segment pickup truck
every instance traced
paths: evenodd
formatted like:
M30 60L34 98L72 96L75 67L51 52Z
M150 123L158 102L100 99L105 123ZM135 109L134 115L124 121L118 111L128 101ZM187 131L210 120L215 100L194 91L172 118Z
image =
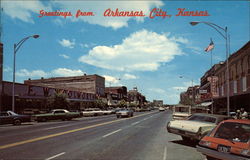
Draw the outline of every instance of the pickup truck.
M74 118L80 117L80 113L78 112L69 112L68 110L62 109L55 109L48 113L42 114L40 114L34 115L34 119L39 122L44 122L50 120L70 120Z
M0 124L6 124L21 125L22 122L30 122L31 120L31 116L27 115L23 115L17 114L11 111L6 111L4 112L0 112Z

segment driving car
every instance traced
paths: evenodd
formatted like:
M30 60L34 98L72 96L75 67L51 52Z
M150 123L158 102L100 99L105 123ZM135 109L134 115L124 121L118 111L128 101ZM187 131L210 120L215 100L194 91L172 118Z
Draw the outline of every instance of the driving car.
M203 113L198 113L194 114L187 119L185 120L173 120L167 123L167 131L170 133L176 134L181 136L184 141L195 140L199 140L213 129L218 124L222 121L228 119L230 119L230 117L222 115L209 114Z
M58 119L65 120L70 120L74 118L80 117L80 113L78 112L69 112L68 110L62 109L55 109L48 113L42 114L40 114L34 115L34 119L39 122L44 122L50 120L60 120Z
M223 121L207 135L203 137L197 146L197 150L206 156L208 160L214 159L233 160L249 160L250 158L250 120L237 120L233 119L235 120L229 120Z
M21 125L21 123L26 122L30 122L31 120L31 116L29 115L21 115L11 111L6 111L4 112L0 112L0 124L6 124Z
M165 108L163 107L159 107L159 111L165 111Z
M124 108L122 109L121 109L118 111L116 113L117 118L126 117L133 117L133 110Z

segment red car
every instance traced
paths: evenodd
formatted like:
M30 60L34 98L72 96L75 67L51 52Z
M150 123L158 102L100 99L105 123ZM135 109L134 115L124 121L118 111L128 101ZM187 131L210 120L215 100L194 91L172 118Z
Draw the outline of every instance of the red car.
M224 121L223 121L216 127L207 135L203 137L197 146L197 150L203 154L206 155L208 160L249 160L250 158L250 120L226 120Z

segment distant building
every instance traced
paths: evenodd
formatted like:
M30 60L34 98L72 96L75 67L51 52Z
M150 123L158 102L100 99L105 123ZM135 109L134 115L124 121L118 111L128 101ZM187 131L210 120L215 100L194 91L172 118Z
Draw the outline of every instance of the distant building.
M130 103L129 104L137 105L135 106L141 106L141 107L145 105L147 101L146 102L146 97L141 94L138 90L137 87L135 87L131 90L129 90L128 95L128 100L126 100Z
M124 86L118 86L114 87L106 87L105 90L106 98L107 96L108 105L118 105L123 99L126 103L127 99L127 88Z
M93 75L86 75L86 74L82 76L66 77L62 77L44 78L32 80L31 79L27 80L24 81L24 84L31 85L46 87L56 88L59 89L63 89L88 93L95 94L102 97L105 96L105 78L101 76L95 74Z
M163 105L163 100L153 100L153 106L158 107L164 106Z
M182 92L180 95L180 104L187 105L194 105L198 103L200 103L200 95L199 91L200 87L199 85L196 85L192 87L188 87L188 88L186 92Z

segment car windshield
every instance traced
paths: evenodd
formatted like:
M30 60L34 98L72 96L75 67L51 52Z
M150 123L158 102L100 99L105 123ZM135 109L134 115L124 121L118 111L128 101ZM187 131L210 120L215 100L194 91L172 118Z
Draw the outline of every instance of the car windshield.
M196 121L207 122L211 123L215 123L216 122L216 118L208 116L196 115L192 115L189 119L189 120Z
M7 111L12 115L19 115L11 111Z
M219 138L226 139L232 141L239 142L243 142L245 143L249 141L250 139L250 125L248 124L235 123L229 122L225 122L227 123L222 123L215 133L214 137Z

